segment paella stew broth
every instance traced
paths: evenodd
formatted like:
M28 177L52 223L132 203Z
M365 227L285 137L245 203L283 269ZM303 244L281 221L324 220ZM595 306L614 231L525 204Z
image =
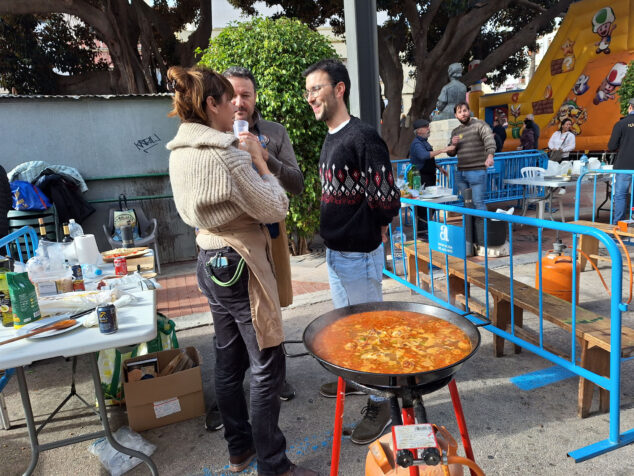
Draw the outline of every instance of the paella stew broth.
M314 349L316 355L333 364L348 369L373 373L397 374L426 372L448 366L466 357L473 350L468 336L454 324L435 317L414 312L402 311L374 311L352 315L334 322L323 329L315 336Z

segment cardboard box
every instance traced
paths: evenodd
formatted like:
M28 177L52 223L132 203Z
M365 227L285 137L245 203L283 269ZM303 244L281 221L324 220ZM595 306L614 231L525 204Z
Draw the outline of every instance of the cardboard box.
M188 355L198 366L165 376L132 382L128 382L126 363L146 360L153 357L157 358L159 371L165 367L182 349L175 349L149 354L126 360L123 365L124 373L124 388L129 424L134 431L141 431L162 426L200 416L205 414L200 364L196 350L192 346L185 349Z

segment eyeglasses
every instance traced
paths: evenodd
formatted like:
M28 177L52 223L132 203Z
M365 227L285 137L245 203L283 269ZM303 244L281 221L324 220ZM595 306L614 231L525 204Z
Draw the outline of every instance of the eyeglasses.
M308 100L309 97L313 98L316 97L321 89L329 85L334 86L339 83L331 82L333 83L324 84L320 85L316 85L307 90L304 91L303 95L304 99Z

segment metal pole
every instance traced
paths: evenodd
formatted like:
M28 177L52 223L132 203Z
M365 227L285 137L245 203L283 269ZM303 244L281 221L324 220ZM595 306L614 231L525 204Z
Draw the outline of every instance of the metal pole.
M350 103L350 112L365 122L380 130L380 111L379 102L381 98L380 94L378 66L378 47L376 13L376 0L344 0L344 10L347 52L347 65L351 80Z

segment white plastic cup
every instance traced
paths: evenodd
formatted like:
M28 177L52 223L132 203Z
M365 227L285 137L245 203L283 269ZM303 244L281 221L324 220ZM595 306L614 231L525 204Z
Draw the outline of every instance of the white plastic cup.
M249 130L249 125L247 121L243 120L235 120L233 124L233 127L234 135L239 138L239 134L242 132L248 132Z

